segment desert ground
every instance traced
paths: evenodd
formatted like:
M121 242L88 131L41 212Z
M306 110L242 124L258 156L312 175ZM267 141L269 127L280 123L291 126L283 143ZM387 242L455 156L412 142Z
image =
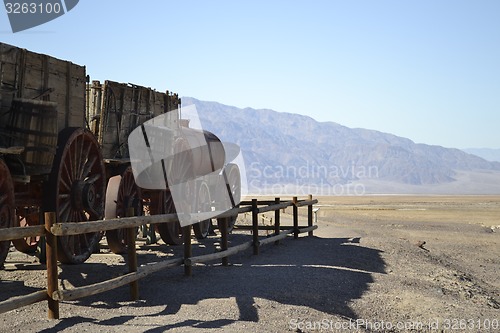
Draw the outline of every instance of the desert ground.
M191 277L184 277L182 267L171 268L154 274L139 282L140 301L130 301L128 287L122 287L102 294L60 304L61 320L47 320L47 303L41 302L0 315L0 332L165 332L320 332L500 332L500 196L352 196L348 197L320 197L316 207L318 228L312 237L286 238L277 245L272 244L262 247L259 256L253 255L251 249L230 257L228 268L214 262L195 266ZM45 288L45 268L35 257L12 251L0 273L0 301ZM100 254L94 254L85 264L76 266L60 265L60 289L97 282L128 272L124 257L110 253L103 239ZM139 265L182 254L182 248L164 245L161 240L157 246L138 242ZM194 245L193 254L214 252L219 242L217 235ZM230 237L231 246L251 239L250 233L236 230ZM290 223L292 210L288 208L282 215L282 224ZM268 224L274 213L265 213L261 221ZM240 216L238 224L249 223L250 216ZM300 224L305 223L305 210L301 209Z

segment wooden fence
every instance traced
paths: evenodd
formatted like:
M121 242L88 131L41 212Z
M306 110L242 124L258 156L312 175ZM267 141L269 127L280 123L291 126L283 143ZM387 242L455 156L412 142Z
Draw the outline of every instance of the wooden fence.
M279 198L268 201L260 201L254 199L240 203L240 207L228 211L217 218L227 217L250 212L252 216L252 225L236 225L235 230L252 230L252 240L229 248L228 243L227 221L223 222L221 230L221 251L214 253L193 257L191 242L191 225L184 227L184 256L138 267L135 240L137 227L148 224L171 223L178 221L176 214L126 217L122 218L93 221L82 223L75 222L61 223L55 223L56 219L55 213L49 212L45 214L45 225L1 229L0 240L13 240L27 237L44 236L46 241L47 288L27 295L13 297L0 302L0 313L2 313L45 300L48 302L48 318L53 319L59 319L59 302L73 300L111 290L129 284L132 301L138 299L138 280L166 268L184 265L184 274L190 276L193 264L221 259L223 265L228 266L228 257L249 248L253 248L253 254L258 255L261 246L271 243L277 243L292 233L295 239L302 233L307 232L310 237L318 226L313 224L313 205L319 202L310 195L307 200L298 200L296 196L290 201L283 201ZM64 290L58 290L57 249L57 237L110 230L128 228L128 246L127 261L130 273L115 278L85 286ZM293 211L293 226L281 226L280 221L280 210L292 206ZM259 213L274 211L274 226L259 225ZM307 205L307 225L299 226L299 219L298 208ZM259 230L274 230L274 235L270 237L259 238Z

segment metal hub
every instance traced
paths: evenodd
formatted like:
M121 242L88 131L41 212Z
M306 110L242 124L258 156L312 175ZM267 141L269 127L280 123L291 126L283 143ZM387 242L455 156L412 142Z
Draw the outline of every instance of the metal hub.
M87 210L93 210L95 206L96 202L96 192L95 188L93 184L85 184L83 188L83 191L82 196L84 208Z
M96 192L95 188L93 184L86 183L83 181L79 180L73 183L71 194L73 207L76 210L82 210L91 211L95 210L96 198Z

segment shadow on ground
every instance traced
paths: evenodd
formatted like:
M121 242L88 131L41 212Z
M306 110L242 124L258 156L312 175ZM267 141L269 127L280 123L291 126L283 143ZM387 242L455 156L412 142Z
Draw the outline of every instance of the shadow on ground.
M356 319L356 315L349 307L350 302L361 297L373 281L373 274L385 274L385 264L380 255L380 250L368 248L359 245L359 239L306 237L302 237L297 240L286 238L279 246L269 245L262 247L260 256L253 256L251 249L230 258L231 265L226 268L215 263L193 267L193 277L183 277L181 266L154 274L139 282L141 302L130 303L133 307L165 306L164 310L146 317L175 315L186 304L197 305L201 300L235 298L239 312L238 321L259 322L259 311L255 303L256 298L269 300L284 304L308 307L327 314ZM107 309L121 307L120 303L129 301L128 287L126 286L105 293L85 298L71 304ZM174 318L166 320L169 324L151 329L145 332L158 332L177 327L220 328L235 322L234 315L230 318L219 318L207 321L194 319L176 322ZM135 318L135 316L125 315L106 320L98 320L82 317L74 317L65 319L52 328L60 330L84 322L91 322L98 325L122 325ZM78 281L70 281L75 285L82 285L103 280L103 275L98 277L76 274ZM69 271L77 268L67 267L61 278L70 280L76 276ZM248 235L232 235L233 244L241 237L248 241ZM148 255L140 257L142 262L148 262ZM64 304L60 307L63 315ZM93 270L90 266L85 270ZM104 270L109 274L109 268Z

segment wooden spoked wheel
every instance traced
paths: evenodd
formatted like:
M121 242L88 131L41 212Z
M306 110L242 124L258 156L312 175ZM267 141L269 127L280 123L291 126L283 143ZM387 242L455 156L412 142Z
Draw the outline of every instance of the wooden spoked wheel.
M106 218L126 217L130 208L133 208L135 216L142 216L142 197L140 188L136 185L131 167L128 167L124 172L121 177L113 177L108 184L106 195ZM108 245L111 251L117 254L126 253L128 241L127 229L106 230L106 237Z
M210 211L212 205L210 195L209 189L208 185L204 182L202 182L199 187L197 199L197 213L205 213ZM193 224L193 230L197 239L203 239L207 237L210 231L211 223L211 219L207 219L198 223Z
M38 207L17 207L16 211L18 224L19 227L31 226L40 225L40 212ZM21 252L31 254L36 252L38 244L40 240L40 236L35 236L14 240L12 241L16 249Z
M218 184L221 184L226 188L222 190L229 192L232 197L236 207L238 207L241 199L241 178L239 169L238 165L230 163L225 168L223 176L226 179ZM228 233L232 232L237 218L237 215L238 214L224 218L218 218L217 221L219 232L223 226L223 219L227 219L227 229Z
M4 161L0 159L0 229L13 227L15 219L14 196L14 188L10 172L7 166ZM0 241L0 268L3 267L6 258L10 247L10 241Z
M170 167L172 168L169 173L174 178L167 181L175 184L179 183L183 184L181 187L182 194L180 196L184 198L192 198L194 189L193 182L185 182L193 178L193 157L187 140L182 138L177 138L174 144L174 158ZM191 212L191 203L186 200L174 203L171 192L168 188L166 191L160 191L155 200L156 202L152 204L152 214L167 214ZM173 245L178 245L183 243L182 227L179 222L169 223L156 224L156 228L164 242Z
M106 180L105 169L100 148L97 141L92 133L81 128L66 128L60 132L58 139L58 145L49 182L47 207L56 213L58 223L71 222L83 222L102 219L104 214L104 200ZM79 264L88 259L100 240L101 234L98 232L69 236L58 237L58 259L63 263Z
M161 239L167 244L172 245L179 245L183 243L183 238L182 229L179 222L177 221L175 222L169 222L155 225L156 230L160 235ZM152 215L165 214L175 214L176 212L172 197L170 191L166 190L167 191L161 191L157 193L152 197L152 201L150 207L151 213Z

